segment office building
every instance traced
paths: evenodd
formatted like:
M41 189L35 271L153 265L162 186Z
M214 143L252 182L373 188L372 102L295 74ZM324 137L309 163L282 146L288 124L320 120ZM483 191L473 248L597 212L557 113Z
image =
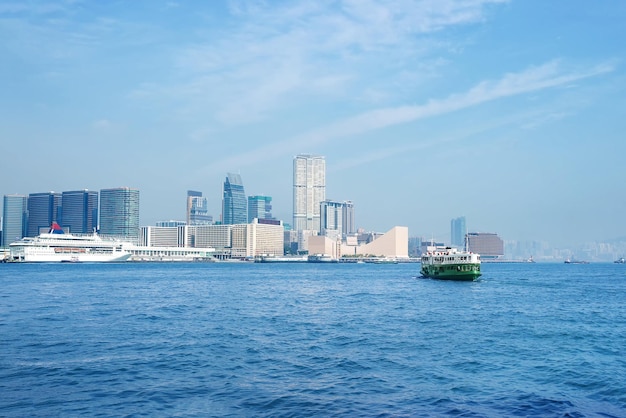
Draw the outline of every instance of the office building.
M283 233L284 229L281 222L276 220L262 219L256 219L252 222L247 224L233 225L231 235L232 239L231 243L230 254L231 258L250 258L263 255L283 255L284 251L284 240Z
M186 247L186 241L187 227L183 225L184 226L143 226L139 228L139 237L138 244L139 246L168 248L169 247Z
M139 190L126 187L121 188L103 189L100 192L100 233L104 235L111 235L129 238L137 238L139 233Z
M26 235L27 223L27 196L23 195L14 194L12 195L5 195L3 199L2 226L2 237L0 242L2 247L8 247L10 243L18 240L22 238Z
M503 258L504 254L504 241L495 233L475 233L467 233L469 251L480 254L482 260L486 260Z
M71 233L81 233L83 234L92 233L97 229L98 219L98 191L80 190L78 191L62 191L60 225L65 231Z
M207 199L202 196L202 192L189 190L187 193L187 225L209 225L213 223L213 218L208 213L208 208Z
M42 193L33 193L28 195L27 209L28 211L27 232L26 236L31 237L38 236L41 232L46 232L50 229L52 222L58 222L60 225L61 205L61 193L51 192L46 192Z
M465 248L465 236L467 232L466 221L465 217L459 217L451 220L451 246L459 248Z
M248 223L252 223L253 219L273 219L271 212L272 208L271 204L272 198L268 196L256 195L258 196L248 196Z
M247 202L243 184L239 174L228 173L224 185L223 189L222 222L224 225L241 224L247 223Z
M336 201L325 200L321 202L320 217L320 221L321 225L320 232L321 235L328 235L329 231L336 231L340 236L344 236L355 233L354 206L351 201L338 202Z
M321 227L320 216L321 202L326 199L325 160L324 156L303 155L299 155L293 158L293 229L297 231L307 230L319 232Z
M232 225L203 225L188 227L185 246L197 248L214 248L222 255L230 252L231 244L231 237Z
M169 220L167 221L157 221L156 224L157 227L176 227L188 225L185 221Z

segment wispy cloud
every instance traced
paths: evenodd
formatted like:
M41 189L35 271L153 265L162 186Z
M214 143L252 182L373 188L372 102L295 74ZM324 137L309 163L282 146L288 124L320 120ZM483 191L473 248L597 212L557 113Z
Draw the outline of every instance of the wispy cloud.
M609 64L602 64L589 69L577 72L560 72L558 62L555 61L517 73L510 73L496 81L483 81L464 93L452 95L447 98L430 101L423 105L386 108L370 111L342 121L311 135L309 139L318 143L322 143L334 138L349 136L389 126L452 112L501 98L532 92L558 86L563 86L575 81L595 76L613 71L613 66Z
M206 29L196 42L183 48L175 59L181 82L158 87L153 96L169 95L181 98L186 102L187 113L199 109L212 109L214 123L228 125L245 124L262 120L298 102L313 98L341 97L344 101L393 99L388 90L396 88L395 80L403 80L405 90L434 74L428 68L442 64L441 57L428 55L442 45L425 36L451 26L467 25L483 21L489 6L507 2L503 0L464 0L460 1L434 0L413 1L397 0L377 1L363 0L278 3L254 1L230 1L231 16L227 18L228 31ZM407 62L420 72L406 73Z
M303 143L310 149L334 140L347 139L375 130L450 113L499 99L525 94L551 88L567 86L573 82L611 72L614 68L612 64L601 64L594 67L578 71L572 70L562 70L557 60L516 73L510 73L497 80L481 82L463 93L454 94L442 99L433 99L422 105L381 108L365 112L269 146L223 160L220 168L234 165L241 166L276 157L277 150L281 150L283 155L291 154L302 148ZM391 148L385 153L396 154L403 150Z

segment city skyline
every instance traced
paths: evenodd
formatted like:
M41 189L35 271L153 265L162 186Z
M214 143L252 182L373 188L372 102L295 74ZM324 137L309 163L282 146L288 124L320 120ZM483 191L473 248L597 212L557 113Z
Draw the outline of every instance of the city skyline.
M452 2L396 1L361 2L334 0L280 3L239 0L201 4L180 1L115 3L34 0L30 3L5 1L0 7L2 69L0 106L4 117L0 132L5 181L0 183L0 196L52 190L98 190L115 185L130 185L142 191L142 226L166 219L183 219L185 190L203 190L215 221L220 217L223 174L232 171L241 173L251 194L272 196L273 216L288 222L292 215L291 159L300 152L325 156L327 164L327 199L353 201L358 213L357 226L384 232L394 225L407 225L412 234L448 240L450 218L466 215L468 230L498 233L503 239L548 241L560 245L626 237L623 190L626 117L626 79L624 70L626 3L612 0L591 5L584 1L457 0Z
M86 190L40 193L5 195L3 200L2 239L12 242L24 235L21 231L28 230L28 198L33 196L40 207L34 212L45 212L61 214L61 222L66 232L86 230L90 222L95 222L97 209L95 208L98 192ZM503 237L497 238L507 249L504 255L512 260L527 260L531 258L540 261L560 261L577 256L597 261L612 261L626 254L626 240L622 239L588 242L563 246L556 246L546 241L536 240L523 241ZM124 188L104 189L105 225L114 223L116 230L107 233L118 236L123 235L134 238L130 232L139 221L139 189ZM331 237L358 232L355 228L354 205L350 200L341 202L326 200L321 203L321 235L327 235ZM467 234L461 231L466 229L469 238L476 235L498 237L498 232L473 231L465 227L465 216L450 220L449 241L441 237L413 231L410 236L413 248L421 242L423 246L432 240L439 245L451 245L462 249L465 244L455 244L455 239L462 239ZM271 216L270 196L248 196L248 210L264 213L258 217L259 222L284 222ZM185 220L172 220L166 221L157 221L153 227L177 227L187 225ZM203 210L199 212L201 223L194 222L189 226L210 225L206 221L208 217ZM187 203L190 203L190 196L204 200L200 191L187 191ZM359 228L363 233L378 235L383 232L364 228ZM54 205L55 199L60 195L65 200L65 204ZM142 230L151 226L142 224L137 229ZM49 227L41 227L39 232L46 232ZM100 233L107 234L106 229L112 229L106 226ZM73 226L79 218L78 227ZM262 206L254 202L263 201ZM205 203L196 202L202 207ZM3 241L2 247L9 244ZM107 205L114 208L107 210Z

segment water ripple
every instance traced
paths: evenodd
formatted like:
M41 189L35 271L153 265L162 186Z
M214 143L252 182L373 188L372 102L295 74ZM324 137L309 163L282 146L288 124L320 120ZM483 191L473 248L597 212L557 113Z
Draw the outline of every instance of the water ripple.
M471 284L415 279L417 265L358 265L158 264L134 264L61 266L57 265L1 265L0 299L0 416L374 416L381 417L596 416L613 417L626 416L626 361L622 355L626 342L626 276L621 265L558 266L554 265L485 265L483 280Z

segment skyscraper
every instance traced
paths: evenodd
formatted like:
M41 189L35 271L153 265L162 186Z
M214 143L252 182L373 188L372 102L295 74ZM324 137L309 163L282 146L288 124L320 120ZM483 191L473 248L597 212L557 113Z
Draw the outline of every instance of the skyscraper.
M307 230L320 231L320 203L325 200L325 159L323 156L303 155L297 155L293 161L293 229L297 231Z
M256 195L258 196L248 196L248 223L252 223L254 218L261 219L273 219L271 212L272 208L271 204L272 198L268 196Z
M321 202L321 211L320 216L321 222L320 235L327 235L327 231L338 231L342 236L355 233L354 204L350 201L339 202L327 200Z
M247 202L240 174L228 173L224 183L223 194L222 217L222 221L224 225L237 224L243 224L247 223Z
M27 227L27 197L24 195L5 195L3 201L2 232L2 238L1 247L7 247L10 243L20 239L25 236Z
M466 226L466 220L464 216L462 216L451 220L451 245L460 248L464 248L465 244L465 235L467 231Z
M213 219L212 216L208 215L208 208L207 199L202 196L202 192L189 190L187 193L187 225L209 225L213 223Z
M42 232L47 232L53 222L57 222L61 221L61 194L54 192L45 192L43 193L33 193L28 196L27 208L28 212L27 232L26 236L30 237L34 237L38 235Z
M137 238L139 233L139 190L126 187L121 188L103 189L100 192L100 234L110 235L123 236L130 238Z
M490 259L499 259L504 257L504 244L502 239L495 233L479 233L473 232L467 234L468 238L468 244L470 251L480 254L481 259L485 260Z
M66 191L62 192L61 205L62 205L61 226L71 233L91 233L97 228L98 220L98 191L80 190L78 191Z

